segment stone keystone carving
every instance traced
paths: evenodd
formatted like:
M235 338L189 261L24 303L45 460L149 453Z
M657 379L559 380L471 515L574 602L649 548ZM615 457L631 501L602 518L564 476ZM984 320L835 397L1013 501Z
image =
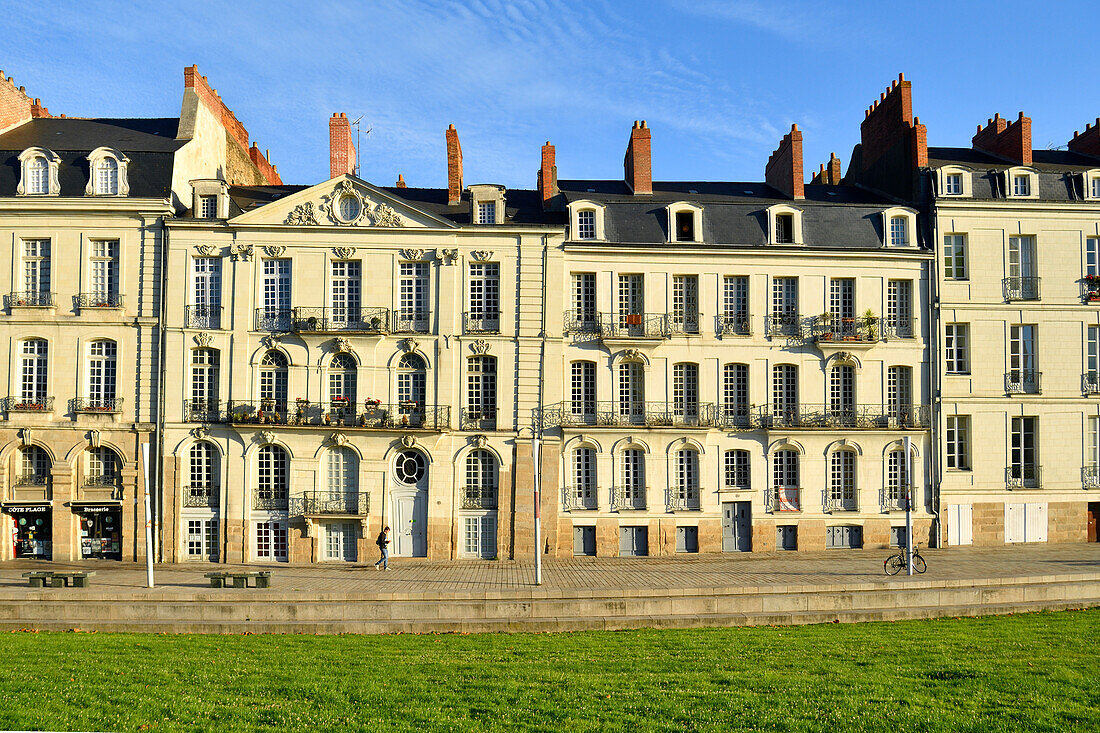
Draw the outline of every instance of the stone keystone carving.
M268 245L264 247L265 253L270 257L280 257L286 252L286 247L281 245Z
M476 354L485 354L489 352L491 345L488 341L481 339L475 339L470 345L471 350Z
M194 339L197 345L201 348L206 348L210 346L213 340L213 336L206 332L202 332L195 334Z
M413 352L417 350L419 346L419 342L416 340L411 338L407 338L402 340L401 344L401 348L406 352Z
M481 262L485 262L491 260L493 256L493 251L471 251L471 257L476 261Z
M440 252L442 260L444 265L453 265L458 260L459 254L458 249L441 249Z
M407 248L400 250L400 253L404 259L414 261L423 260L426 250L417 248Z
M87 435L89 446L95 448L100 447L101 443L101 438L100 431L96 430L90 430Z
M401 441L402 445L406 448L411 448L415 446L417 441L415 437L407 434L401 437Z
M350 259L354 254L357 248L347 246L333 247L334 256L338 259Z
M230 253L232 261L251 261L253 256L253 246L244 244L234 244L230 246Z
M201 440L207 437L209 433L207 429L201 426L194 428L192 433L196 439Z
M196 246L196 250L202 255L207 257L211 256L215 253L216 249L214 245L208 244L201 244Z
M473 437L471 442L476 448L481 449L487 445L488 441L487 437L484 435L478 435Z
M349 442L347 436L341 433L334 433L330 435L330 440L333 445L343 447Z
M334 339L334 352L342 352L351 353L354 351L352 343L349 339L342 337L338 337Z
M276 437L275 433L268 430L260 431L257 436L260 442L266 444L272 443L275 441Z

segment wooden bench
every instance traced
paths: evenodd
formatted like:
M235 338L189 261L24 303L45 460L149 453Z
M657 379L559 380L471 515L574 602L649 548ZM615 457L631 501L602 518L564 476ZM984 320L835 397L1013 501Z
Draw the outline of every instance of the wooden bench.
M218 572L205 573L205 577L210 579L210 585L214 588L222 588L226 587L243 588L249 587L249 579L253 580L252 588L269 588L272 571L222 571Z
M89 583L89 578L96 575L95 571L34 571L22 573L22 577L28 578L30 587L81 587L87 587Z

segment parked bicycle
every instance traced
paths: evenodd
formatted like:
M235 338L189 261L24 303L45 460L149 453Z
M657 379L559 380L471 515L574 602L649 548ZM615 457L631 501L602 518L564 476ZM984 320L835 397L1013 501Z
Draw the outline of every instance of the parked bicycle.
M906 552L903 547L898 553L890 556L884 562L884 570L886 574L892 576L896 574L907 567ZM927 568L925 560L919 555L919 546L914 546L913 555L913 568L916 573L923 574Z

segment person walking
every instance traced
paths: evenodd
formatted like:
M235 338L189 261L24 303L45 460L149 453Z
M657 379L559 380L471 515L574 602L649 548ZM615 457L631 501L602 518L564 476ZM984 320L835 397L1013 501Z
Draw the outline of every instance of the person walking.
M379 534L376 541L381 553L380 559L374 564L377 569L381 565L380 569L388 571L388 546L391 541L389 537L390 528L387 525Z

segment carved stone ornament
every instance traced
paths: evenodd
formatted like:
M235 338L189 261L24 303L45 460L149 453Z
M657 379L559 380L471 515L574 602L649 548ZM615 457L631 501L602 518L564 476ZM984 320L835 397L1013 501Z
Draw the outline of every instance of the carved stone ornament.
M23 446L30 446L33 441L33 431L29 428L22 428L19 433Z
M88 442L89 446L95 448L100 447L101 443L101 438L100 431L96 430L90 430L87 435Z
M330 435L330 440L333 445L340 447L345 446L348 442L347 436L341 433L334 433Z
M260 339L260 343L267 349L272 349L278 347L280 343L279 337L274 335L266 335Z
M373 226L380 227L404 227L404 222L398 213L392 208L384 203L375 205L370 214Z
M267 430L258 433L257 437L260 443L265 444L269 444L275 442L276 436L274 432Z
M333 247L333 254L336 259L350 259L354 254L357 248L345 246L340 246L336 247Z
M400 346L404 352L413 352L417 350L419 346L419 342L416 340L411 338L407 338L402 340Z
M642 360L642 354L640 350L635 348L630 348L623 350L622 355L623 360L634 360L632 361Z
M399 251L403 259L410 261L418 261L423 259L425 254L425 250L416 248L407 248Z
M251 261L253 256L253 246L244 244L232 244L230 247L230 253L232 261Z
M209 432L205 427L199 426L194 429L192 433L197 440L201 440L206 438L209 434Z
M210 346L213 340L213 336L206 332L202 332L195 334L194 339L198 347L202 348L206 348Z
M417 442L415 436L406 434L401 439L401 444L406 448L411 448L415 446Z
M209 244L201 244L196 246L197 252L203 256L208 257L213 255L217 250L216 246Z
M284 223L290 225L318 225L318 221L316 217L316 213L312 202L306 202L296 206L287 216Z
M333 340L333 351L337 353L353 353L354 351L353 345L349 339L342 337L338 337Z
M477 435L472 438L471 442L476 448L480 449L484 448L488 443L488 438L484 435Z
M286 247L281 245L268 245L264 247L265 253L270 257L277 258L282 256L286 252Z
M854 364L856 360L852 353L844 351L838 351L833 354L831 360L833 363L848 364Z
M446 265L453 265L459 259L459 253L457 249L441 249L440 252L443 264Z
M488 341L481 339L477 339L470 343L471 350L476 354L485 354L489 352L491 345Z
M345 179L330 194L322 196L322 202L318 207L321 214L334 224L348 226L356 226L368 221L369 205L351 183ZM355 205L343 209L347 213L355 213L350 218L346 218L342 215L340 202L347 197L355 199Z
M493 256L493 251L473 251L470 253L474 261L481 262L486 262L491 260Z

